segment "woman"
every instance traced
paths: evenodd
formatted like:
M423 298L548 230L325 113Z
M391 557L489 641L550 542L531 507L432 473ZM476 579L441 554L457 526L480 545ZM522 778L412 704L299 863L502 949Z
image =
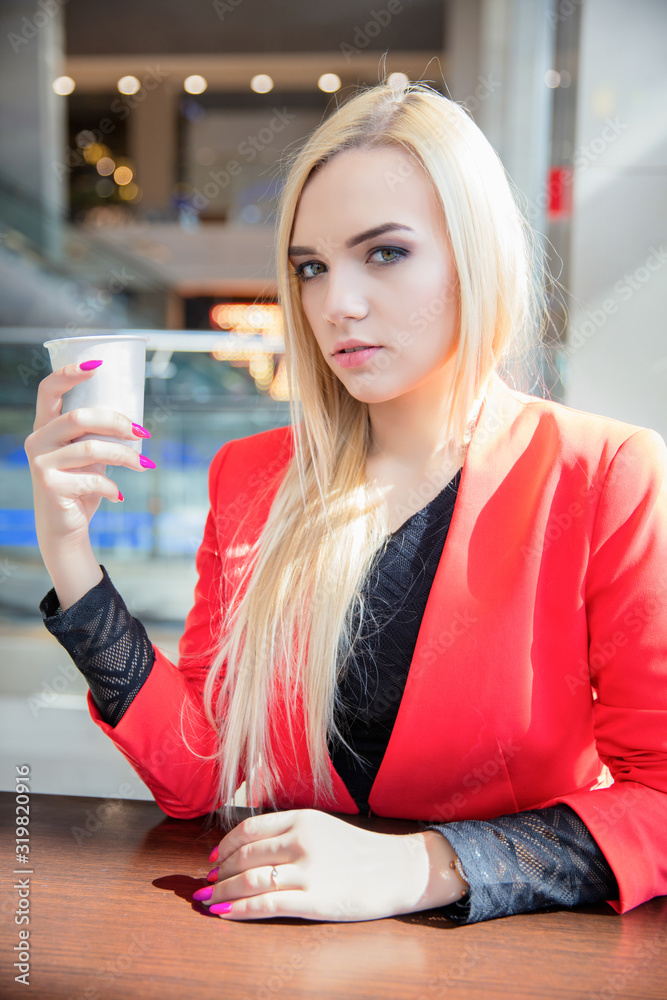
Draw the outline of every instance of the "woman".
M140 470L140 458L127 445L77 440L84 432L142 434L121 414L91 409L60 415L61 393L94 374L71 366L46 377L39 387L35 428L25 444L33 475L38 542L54 586L40 606L46 625L64 644L89 680L91 716L125 754L168 815L192 818L230 802L244 779L251 804L275 808L237 824L212 853L211 886L194 894L223 917L243 920L276 915L358 921L443 906L454 920L468 922L549 906L608 900L620 913L667 889L663 832L667 818L667 625L664 572L667 561L664 443L655 433L516 393L497 377L510 349L540 325L533 245L495 153L463 109L424 85L379 86L357 94L321 125L293 157L281 198L277 259L285 326L285 356L293 403L291 425L226 443L214 457L209 474L210 510L197 560L199 578L175 667L132 618L91 550L87 526L101 499L119 500L107 463ZM408 837L362 831L325 811L421 819L424 829Z

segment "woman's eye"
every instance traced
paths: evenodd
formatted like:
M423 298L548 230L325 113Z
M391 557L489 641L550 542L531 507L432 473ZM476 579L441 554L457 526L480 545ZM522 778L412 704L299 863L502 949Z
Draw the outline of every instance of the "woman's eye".
M385 257L383 262L389 264L407 255L406 251L391 247L383 247L373 251L372 255L388 253L398 255L388 260Z
M400 259L408 255L408 251L402 249L391 247L380 247L370 252L369 259L374 263L390 265L395 263ZM321 262L313 261L305 262L294 269L293 274L301 281L308 281L322 273L322 271L314 273L308 273L307 269L312 268L325 267ZM390 259L384 258L372 260L379 254L389 254L393 255Z
M305 262L294 269L293 274L299 279L305 281L317 276L317 274L306 274L306 269L313 267L322 267L323 265L318 262Z

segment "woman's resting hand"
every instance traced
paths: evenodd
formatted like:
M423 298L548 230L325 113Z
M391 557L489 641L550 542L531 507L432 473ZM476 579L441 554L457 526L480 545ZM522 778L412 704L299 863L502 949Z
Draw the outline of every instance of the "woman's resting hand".
M208 877L216 883L195 893L194 897L220 916L240 920L285 916L318 920L347 921L369 920L441 906L459 900L468 887L449 865L455 854L445 837L434 831L405 835L389 835L365 830L319 810L301 809L249 817L228 833L210 856L216 866ZM275 865L275 885L270 874Z

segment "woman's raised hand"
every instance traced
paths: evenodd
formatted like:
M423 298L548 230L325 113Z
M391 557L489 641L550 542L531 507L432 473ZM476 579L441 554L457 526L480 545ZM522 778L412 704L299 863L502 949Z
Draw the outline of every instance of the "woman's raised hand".
M132 440L151 436L122 413L100 408L80 408L62 414L62 397L65 392L82 382L95 376L95 369L83 370L74 362L44 377L39 385L33 431L25 441L25 449L29 462L33 486L35 517L38 540L43 554L88 541L89 524L103 497L115 503L122 499L116 484L105 475L107 464L124 466L138 471L154 467L154 463L138 455L129 445L101 440L78 440L83 434L96 433Z

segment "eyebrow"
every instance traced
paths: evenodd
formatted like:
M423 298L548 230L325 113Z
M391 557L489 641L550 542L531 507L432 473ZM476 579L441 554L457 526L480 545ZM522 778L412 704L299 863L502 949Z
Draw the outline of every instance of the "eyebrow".
M413 233L415 232L411 227L396 223L390 222L364 231L346 240L345 245L346 249L351 249L364 242L382 235L390 231L402 230ZM315 254L319 251L311 247L303 246L290 246L288 252L288 256L295 257Z

